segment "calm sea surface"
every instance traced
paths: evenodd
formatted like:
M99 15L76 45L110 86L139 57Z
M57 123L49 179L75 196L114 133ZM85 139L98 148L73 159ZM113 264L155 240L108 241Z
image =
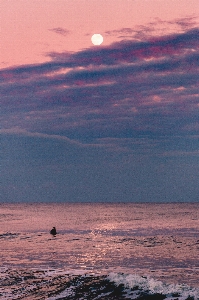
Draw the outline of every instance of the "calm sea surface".
M0 279L0 298L5 299L125 299L125 291L130 299L141 299L132 292L137 283L138 290L146 290L150 294L155 292L166 295L172 299L199 299L199 203L187 204L132 204L123 203L113 204L93 204L89 203L81 204L72 204L68 203L62 204L52 203L50 204L0 204L0 248L1 252ZM98 291L100 284L105 278L117 286L121 284L128 290L123 291L121 298L111 298L111 292L96 292L96 298L92 296L74 296L74 286L79 287L74 280L94 279L99 281ZM49 232L54 225L59 233L55 236L51 236ZM93 286L93 281L86 285ZM73 281L73 293L71 287Z

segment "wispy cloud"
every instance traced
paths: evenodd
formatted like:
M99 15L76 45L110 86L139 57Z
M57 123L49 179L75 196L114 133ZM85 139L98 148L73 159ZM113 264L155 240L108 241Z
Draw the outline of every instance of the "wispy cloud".
M173 151L196 153L199 146L197 140L191 137L198 135L199 117L199 94L198 90L199 82L199 28L193 28L177 34L173 33L162 36L154 36L141 41L130 40L114 43L109 46L82 50L76 53L50 53L51 61L46 63L8 68L0 71L1 88L2 123L4 129L19 128L28 132L58 136L64 136L85 144L93 144L131 151L150 153L154 149L157 153ZM190 20L178 20L184 27ZM131 29L125 28L122 32L131 33ZM188 140L192 142L190 147Z
M174 20L169 21L161 20L160 18L156 18L155 20L148 23L144 25L137 25L131 28L123 28L106 31L104 34L108 36L113 36L119 39L145 40L153 36L157 36L163 34L168 34L168 32L172 33L176 32L176 28L178 32L184 32L191 29L196 28L198 25L196 19L198 18L195 16L188 16L183 18L178 18Z
M51 31L55 33L63 36L67 36L70 32L70 31L64 28L60 27L55 27L57 28L52 28L48 30Z

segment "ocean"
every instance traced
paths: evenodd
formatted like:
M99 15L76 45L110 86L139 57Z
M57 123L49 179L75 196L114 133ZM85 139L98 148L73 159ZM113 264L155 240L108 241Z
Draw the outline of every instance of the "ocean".
M0 299L50 300L79 299L143 299L182 299L199 299L199 203L167 203L163 204L151 203L45 203L14 203L10 204L2 203L0 207L0 247L1 253L0 276ZM51 235L50 231L54 225L57 230L56 236Z

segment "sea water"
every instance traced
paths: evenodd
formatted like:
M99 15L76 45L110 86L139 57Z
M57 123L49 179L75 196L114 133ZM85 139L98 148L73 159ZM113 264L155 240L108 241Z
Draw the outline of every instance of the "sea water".
M0 248L1 254L0 277L0 299L47 299L51 300L66 299L182 299L199 299L199 203L175 203L157 204L141 203L66 203L62 204L54 203L25 203L0 204ZM52 236L49 232L54 225L57 230L57 236Z

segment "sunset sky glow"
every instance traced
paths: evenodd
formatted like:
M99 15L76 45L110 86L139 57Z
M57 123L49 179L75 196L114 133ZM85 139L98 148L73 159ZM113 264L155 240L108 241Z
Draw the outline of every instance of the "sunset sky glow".
M0 65L1 125L3 201L83 201L174 202L199 202L199 37L199 0L193 0L57 0L30 0L0 0L1 29L0 34ZM102 45L94 46L91 42L91 36L99 32L104 38Z

